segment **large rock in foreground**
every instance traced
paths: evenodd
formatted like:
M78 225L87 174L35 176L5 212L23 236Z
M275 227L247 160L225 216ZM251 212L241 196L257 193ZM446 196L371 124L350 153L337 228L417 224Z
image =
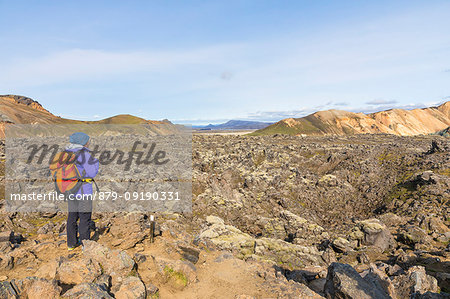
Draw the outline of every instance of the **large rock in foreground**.
M124 279L118 292L115 293L115 297L118 299L129 299L127 298L145 299L146 297L146 291L145 286L141 280L137 277L133 276L131 276Z
M92 260L88 258L83 258L80 260L70 260L66 258L60 258L58 266L56 272L56 278L62 283L70 285L74 285L87 282L88 283L94 282L102 273L102 267L99 263Z
M214 216L207 216L208 227L199 234L198 239L203 241L207 241L213 243L217 247L224 250L229 250L235 252L238 257L245 259L251 257L260 260L271 261L276 263L289 265L293 267L302 267L310 265L326 265L318 249L312 246L303 246L286 242L282 240L270 238L255 238L233 226L225 224L221 218Z
M429 292L434 293L438 293L439 289L437 281L433 276L427 275L423 266L414 266L407 270L406 274L395 277L393 281L400 299L401 298L412 296L418 297L423 294Z
M85 240L83 243L84 247L83 252L84 258L92 260L94 263L98 263L103 270L105 274L111 275L112 281L112 285L113 289L118 288L122 282L125 277L129 276L132 271L135 267L135 263L133 259L124 251L120 250L112 250L94 241Z
M4 281L0 283L0 298L10 299L21 298L35 299L50 298L59 298L62 290L62 288L58 285L56 280L49 280L41 278L35 277L27 277L25 278L16 280L14 279L10 281L12 282Z
M90 298L113 299L113 297L105 290L103 286L97 284L91 283L83 283L74 287L68 291L63 295L63 298L79 299Z
M350 265L338 263L332 263L328 269L328 273L324 291L327 298L334 299L334 298L351 299L372 299L376 298L379 299L390 298L390 297L383 288L372 280L366 280L360 276L360 274L353 268Z

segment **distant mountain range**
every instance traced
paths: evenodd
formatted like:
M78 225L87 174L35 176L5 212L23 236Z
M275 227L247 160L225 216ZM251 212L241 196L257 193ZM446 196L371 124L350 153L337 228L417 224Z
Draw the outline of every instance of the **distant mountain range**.
M287 118L260 130L253 132L252 135L266 135L277 134L300 135L341 135L371 133L385 133L405 136L434 133L450 126L450 100L437 107L432 107L412 110L394 109L368 114L360 113L356 113L340 110L332 110L320 111L301 118Z
M385 133L405 136L437 133L447 137L450 124L450 100L439 106L410 110L394 109L368 114L351 112L340 110L330 110L320 111L301 118L287 118L275 123L253 121L231 120L223 124L202 126L194 126L193 128L199 130L257 130L250 135L268 135L277 134L300 135L341 135L370 133ZM167 120L158 121L148 120L128 114L123 114L96 121L84 121L62 118L51 113L31 98L14 95L0 95L0 138L4 138L4 126L9 123L26 124L65 124L69 123L80 124L168 124L169 130L177 130L178 126Z
M262 129L274 123L254 121L235 120L231 120L225 123L215 125L211 124L204 126L193 126L194 129L207 130L255 130Z

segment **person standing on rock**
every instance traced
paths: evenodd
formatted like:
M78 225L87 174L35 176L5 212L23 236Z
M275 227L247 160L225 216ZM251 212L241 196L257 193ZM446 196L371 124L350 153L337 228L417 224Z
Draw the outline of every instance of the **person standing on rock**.
M88 148L90 139L88 135L82 132L72 133L69 139L71 143L66 147L65 152L76 153L76 160L75 164L81 178L78 179L79 185L79 189L70 196L68 196L68 214L66 230L67 232L67 241L68 249L72 250L81 244L82 240L89 240L92 226L93 223L91 219L92 211L92 205L93 183L95 184L93 178L97 175L99 167L99 161L91 156Z

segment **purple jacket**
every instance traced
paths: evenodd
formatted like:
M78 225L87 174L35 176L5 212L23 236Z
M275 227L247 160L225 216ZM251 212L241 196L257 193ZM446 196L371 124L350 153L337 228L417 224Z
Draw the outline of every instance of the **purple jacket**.
M99 163L98 159L91 158L90 151L89 149L77 144L70 144L66 147L66 151L78 152L84 148L83 152L79 153L77 161L78 161L77 167L79 172L83 178L93 178L97 175L99 168ZM76 194L92 194L93 190L92 183L84 183L80 189Z

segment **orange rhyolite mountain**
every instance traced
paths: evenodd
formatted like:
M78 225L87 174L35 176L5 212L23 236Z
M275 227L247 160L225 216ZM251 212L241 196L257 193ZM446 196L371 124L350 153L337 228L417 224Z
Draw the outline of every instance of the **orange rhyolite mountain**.
M0 138L4 138L4 132L5 124L11 123L20 124L64 124L71 123L78 124L86 123L109 124L139 124L143 123L150 124L156 124L171 123L168 121L153 121L126 114L118 115L98 121L82 121L62 118L54 115L42 107L38 102L26 97L13 95L0 95Z
M253 135L287 134L292 135L339 135L372 133L385 133L406 136L434 133L450 126L450 100L437 107L433 107L409 110L397 109L392 109L369 114L351 112L339 110L332 110L320 111L301 118L289 118L280 121L263 129L254 132Z

